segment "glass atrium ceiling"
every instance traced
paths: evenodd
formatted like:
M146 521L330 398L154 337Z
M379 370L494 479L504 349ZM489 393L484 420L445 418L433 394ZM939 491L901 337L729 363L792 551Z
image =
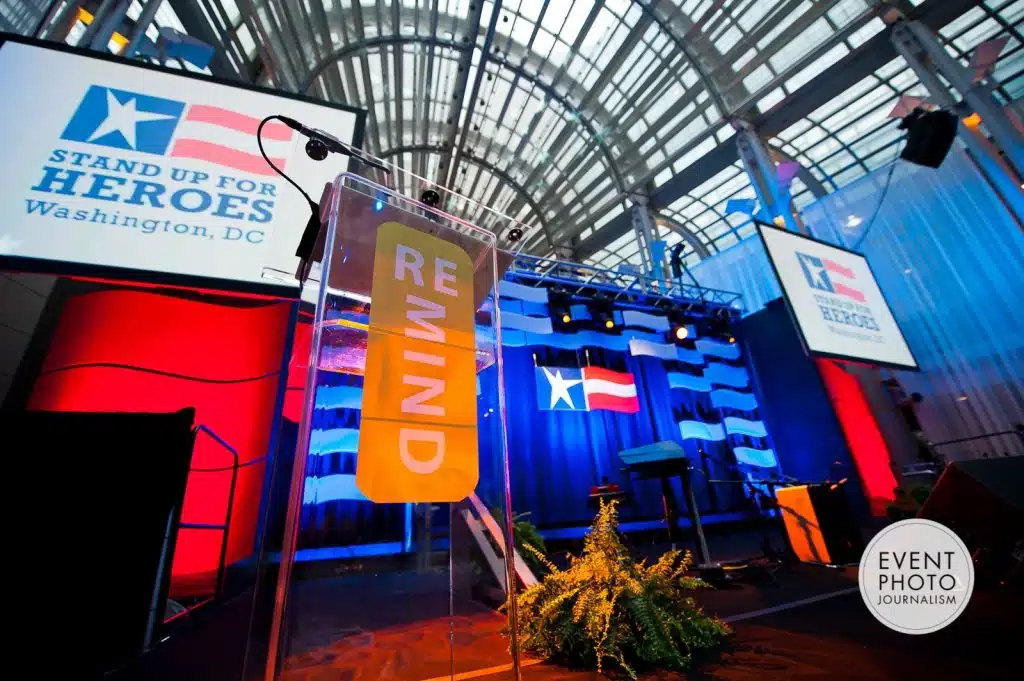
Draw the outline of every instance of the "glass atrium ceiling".
M691 262L723 249L754 233L747 216L723 214L728 199L755 196L737 155L714 154L722 144L734 148L732 118L750 119L762 129L778 160L797 160L804 168L791 187L797 209L894 159L900 134L889 115L901 94L925 94L904 62L894 54L875 0L233 0L164 0L159 21L221 47L211 67L217 75L258 82L369 110L365 147L371 152L538 228L528 250L546 256L567 245L575 258L609 268L641 262L628 217L631 194L648 193L658 216L659 235L672 245L684 239ZM967 63L978 44L1001 35L1009 39L992 74L998 98L1010 105L1024 94L1024 55L1020 31L1024 0L893 0L887 4L931 22L951 53ZM36 23L49 4L41 0L0 0L0 25L13 24L11 8L36 9ZM139 15L142 3L134 1L130 17Z

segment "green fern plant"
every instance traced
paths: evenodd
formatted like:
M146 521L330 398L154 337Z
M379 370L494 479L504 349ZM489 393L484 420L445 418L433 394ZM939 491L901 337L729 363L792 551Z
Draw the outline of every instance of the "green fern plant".
M536 527L532 523L525 519L529 513L513 514L513 530L516 550L534 575L539 577L546 572L546 568L539 556L544 556L547 552L543 538ZM490 508L492 515L503 532L505 528L504 515L498 508Z
M685 575L693 557L676 550L666 553L655 563L635 562L619 536L616 501L602 505L584 544L583 555L570 557L570 566L563 571L549 561L541 552L527 544L524 549L532 551L548 571L542 580L519 595L519 645L523 651L575 667L602 670L611 662L635 678L638 670L648 668L685 669L691 665L693 653L717 646L731 631L726 624L701 612L688 592L708 586L703 581Z

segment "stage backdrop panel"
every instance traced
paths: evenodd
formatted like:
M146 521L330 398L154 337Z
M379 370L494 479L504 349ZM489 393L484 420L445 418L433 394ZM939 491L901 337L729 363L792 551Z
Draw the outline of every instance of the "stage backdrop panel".
M99 412L150 412L195 407L197 425L204 425L238 451L239 466L227 545L227 564L253 556L269 445L291 307L290 303L217 297L193 300L178 296L123 288L82 292L88 285L63 282L55 294L63 305L27 406L31 410ZM199 435L182 510L182 522L223 526L228 505L233 457L209 437ZM172 569L172 592L176 595L212 590L224 535L220 530L181 529ZM131 507L122 509L126 518L131 515Z
M867 409L855 380L831 360L815 360L805 355L796 327L782 300L778 299L742 321L742 328L759 381L759 389L764 401L764 418L771 432L782 469L788 475L806 483L849 478L850 498L859 514L870 508L875 515L884 515L886 506L893 498L894 479L887 449L872 415Z
M257 125L267 115L280 114L327 132L342 142L360 144L364 113L336 106L142 66L89 53L8 39L0 44L0 69L4 74L4 105L0 111L0 148L5 149L5 181L0 187L0 255L244 282L268 283L261 277L264 264L294 274L298 261L293 255L309 216L309 205L300 193L274 172L261 156L256 141ZM305 138L281 122L272 122L263 128L264 149L274 163L316 198L338 170L338 162L314 162L303 153Z
M676 440L699 466L704 452L708 472L696 476L696 493L703 513L712 514L746 508L739 486L707 487L704 478L723 479L737 474L728 469L735 465L759 477L778 470L750 372L738 342L728 343L728 332L702 336L693 325L686 343L669 343L665 334L671 325L663 311L614 309L615 329L596 330L585 305L573 305L571 325L550 316L547 290L503 281L500 302L506 393L508 401L508 441L514 510L544 528L585 527L594 515L586 500L591 487L607 478L627 489L630 499L621 509L624 520L655 520L662 514L660 484L656 481L636 481L623 474L619 451L659 441ZM343 355L321 358L333 371L321 371L304 492L301 548L345 547L342 555L389 553L409 547L411 509L368 504L356 487L354 475L358 449L362 393L362 348L353 346ZM308 365L309 326L300 321L290 364L285 417L295 423L300 417L301 397ZM481 448L489 446L497 408L494 365L481 371L477 383ZM339 313L349 322L366 323L365 311ZM372 535L389 541L369 546L363 537ZM447 517L434 520L436 529L447 525ZM481 466L493 459L481 451ZM495 476L481 469L483 482ZM492 491L477 489L485 499Z

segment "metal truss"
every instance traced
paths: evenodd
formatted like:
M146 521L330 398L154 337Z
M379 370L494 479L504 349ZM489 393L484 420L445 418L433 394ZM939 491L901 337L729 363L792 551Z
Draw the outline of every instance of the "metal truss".
M742 296L738 293L702 287L681 282L653 278L637 272L616 271L575 263L541 258L520 254L514 260L505 275L507 280L534 287L546 287L576 296L596 297L658 310L679 309L695 316L721 314L738 315L742 313Z

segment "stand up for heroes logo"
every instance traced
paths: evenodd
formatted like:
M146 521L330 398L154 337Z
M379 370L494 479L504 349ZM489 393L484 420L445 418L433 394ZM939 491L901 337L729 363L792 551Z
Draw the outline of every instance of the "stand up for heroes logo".
M25 201L26 214L49 220L64 220L107 227L128 228L139 234L172 234L253 244L263 244L267 224L272 222L278 196L272 170L259 153L255 136L260 118L200 102L188 102L91 84L60 134L61 148L52 149ZM293 144L293 131L281 123L266 124L262 135L269 155L279 167L285 167Z
M795 251L796 257L808 286L813 290L818 292L814 296L823 320L837 326L829 326L834 332L878 341L882 337L860 333L853 329L869 332L881 330L870 308L866 303L866 297L861 289L857 287L857 276L853 269L836 261L802 252Z

